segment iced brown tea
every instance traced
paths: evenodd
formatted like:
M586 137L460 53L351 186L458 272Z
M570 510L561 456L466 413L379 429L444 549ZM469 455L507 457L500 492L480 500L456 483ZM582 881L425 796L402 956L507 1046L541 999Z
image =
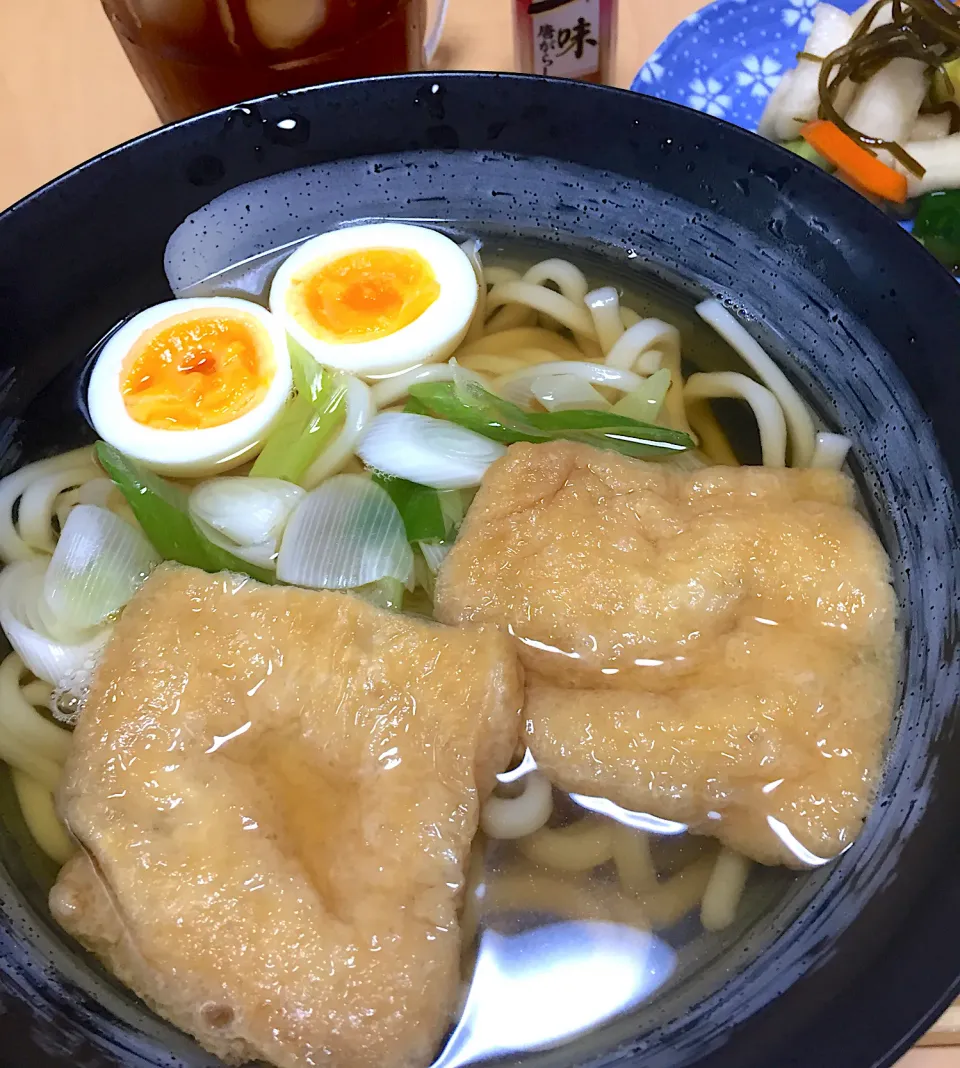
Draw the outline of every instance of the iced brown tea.
M163 121L172 121L244 99L321 82L421 69L423 65L427 17L426 0L101 0L136 73Z

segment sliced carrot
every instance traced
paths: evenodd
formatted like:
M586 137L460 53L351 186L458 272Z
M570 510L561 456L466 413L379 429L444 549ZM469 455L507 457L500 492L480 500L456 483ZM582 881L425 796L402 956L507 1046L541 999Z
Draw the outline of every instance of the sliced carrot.
M867 192L896 203L904 203L907 198L907 180L905 176L887 165L843 132L835 123L825 120L814 120L803 126L799 133L805 141L858 186Z

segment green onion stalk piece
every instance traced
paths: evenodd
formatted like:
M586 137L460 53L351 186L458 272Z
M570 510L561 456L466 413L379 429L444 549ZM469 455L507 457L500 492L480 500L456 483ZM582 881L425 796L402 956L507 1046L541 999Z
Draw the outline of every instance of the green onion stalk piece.
M471 494L460 490L437 490L400 478L378 472L373 475L374 480L385 489L397 507L403 520L408 540L413 544L423 541L430 542L453 541L465 513Z
M126 499L145 535L163 559L174 561L212 573L224 570L242 573L265 583L276 583L274 572L244 561L211 542L196 526L188 510L189 494L184 488L157 475L105 442L98 441L95 449L98 461Z
M410 390L412 401L406 408L451 421L504 444L523 442L540 443L555 440L571 440L640 459L663 460L695 447L693 440L683 432L644 422L613 412L588 409L573 409L554 412L528 412L486 390L476 382L466 379L458 382L427 382L413 385Z
M317 364L311 355L291 341L291 359L295 392L267 439L250 472L252 477L270 477L300 484L307 471L333 436L343 419L344 385L340 375Z

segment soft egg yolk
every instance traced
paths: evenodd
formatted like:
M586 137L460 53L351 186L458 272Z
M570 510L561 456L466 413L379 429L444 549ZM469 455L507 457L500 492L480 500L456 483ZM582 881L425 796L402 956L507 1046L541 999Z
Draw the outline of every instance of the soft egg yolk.
M417 252L399 249L370 249L356 251L324 264L294 283L310 322L304 324L320 339L347 343L367 341L391 335L414 322L435 302L440 293L440 286L428 261Z
M128 357L122 373L121 389L127 413L139 424L155 429L190 430L211 428L233 421L260 403L268 390L270 369L262 358L262 346L256 325L240 318L209 315L179 321L154 334Z

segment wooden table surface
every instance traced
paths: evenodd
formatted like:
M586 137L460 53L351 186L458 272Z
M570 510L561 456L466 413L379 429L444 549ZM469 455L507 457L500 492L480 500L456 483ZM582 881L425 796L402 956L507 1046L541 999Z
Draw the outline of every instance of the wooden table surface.
M97 0L0 0L0 209L73 165L157 125L156 116L128 65ZM510 12L513 0L452 0L437 65L457 69L510 70L512 65ZM642 62L675 23L701 5L696 0L622 0L616 83L627 87ZM911 1052L897 1068L960 1068L960 1049L928 1048ZM944 1020L945 1036L951 1022L960 1036L960 1008L951 1009L957 1020Z

